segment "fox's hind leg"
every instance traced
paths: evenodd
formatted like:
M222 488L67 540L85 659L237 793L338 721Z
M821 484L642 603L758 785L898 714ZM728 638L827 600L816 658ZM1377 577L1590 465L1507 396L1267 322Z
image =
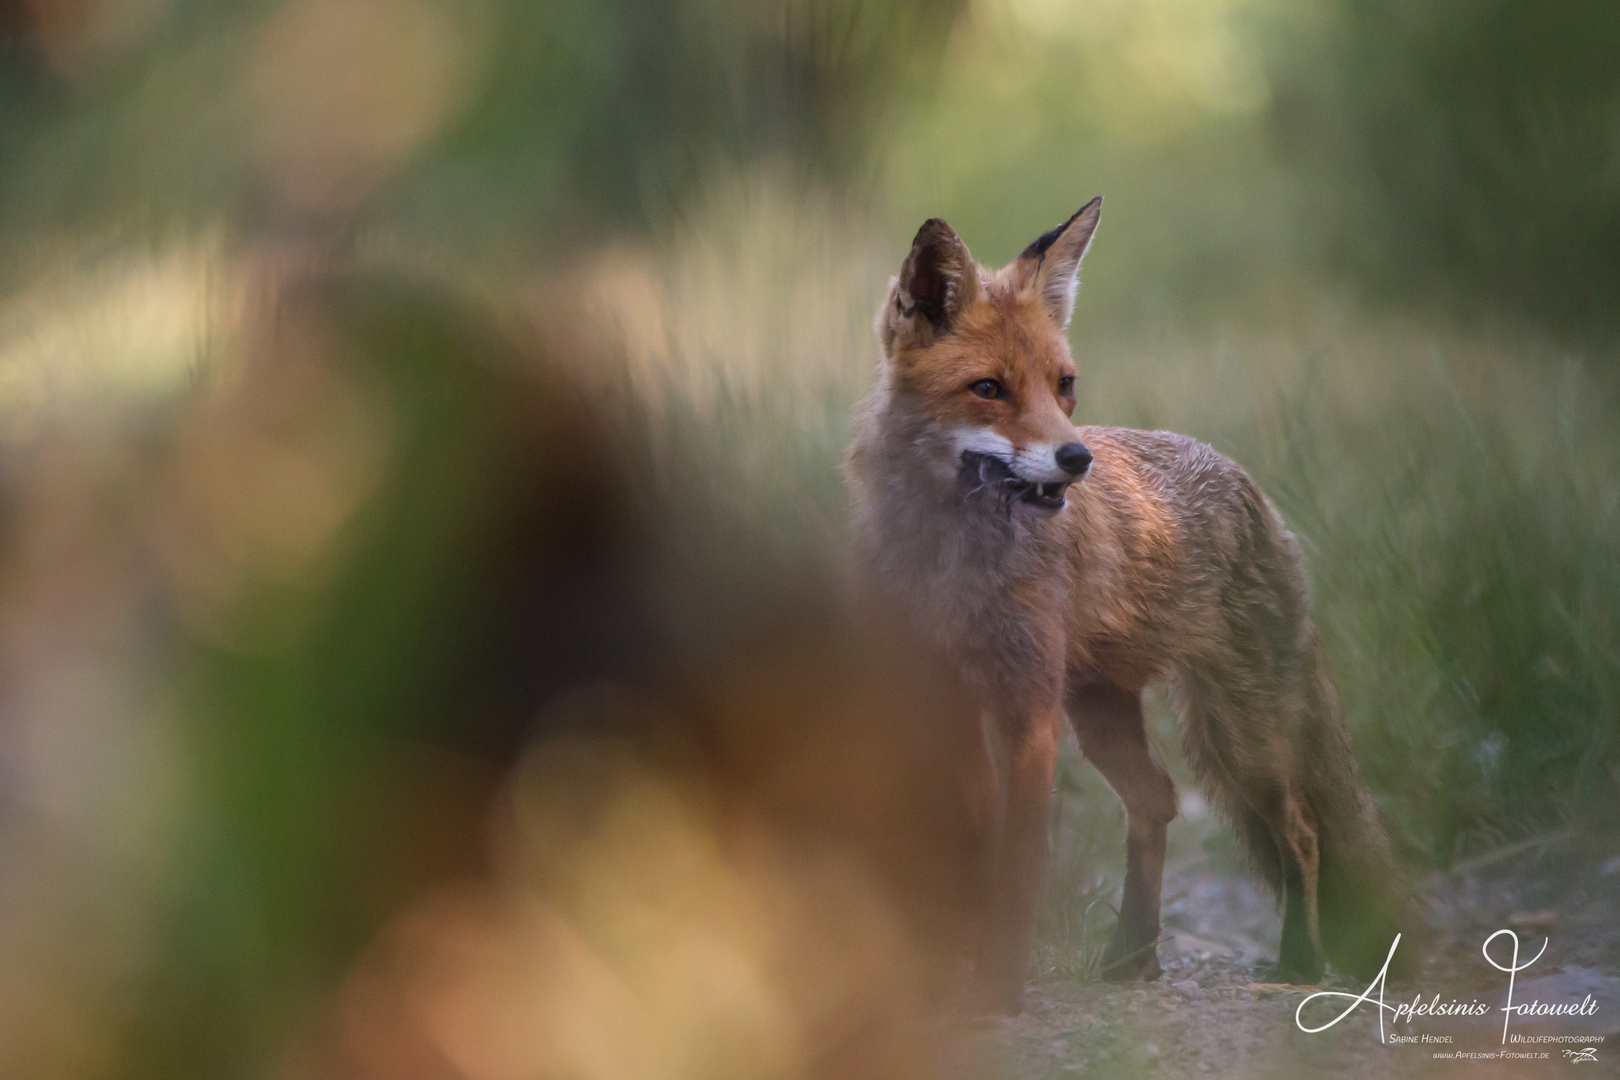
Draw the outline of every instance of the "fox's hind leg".
M1182 716L1184 743L1194 770L1230 817L1255 866L1280 899L1285 914L1278 959L1265 976L1268 981L1310 984L1320 981L1324 970L1324 955L1317 907L1322 854L1321 823L1304 789L1308 779L1302 766L1300 704L1283 693L1251 693L1239 699L1214 680L1186 671L1172 684Z
M1323 978L1325 967L1318 916L1318 886L1320 862L1317 824L1309 805L1294 792L1284 793L1268 815L1279 850L1283 874L1284 919L1277 962L1265 975L1266 981L1313 985Z
M1168 774L1151 755L1146 738L1140 694L1107 684L1095 684L1071 690L1067 706L1084 756L1097 768L1123 802L1127 817L1126 878L1117 927L1102 959L1102 976L1110 981L1153 980L1161 974L1156 950L1160 927L1160 906L1167 826L1177 811L1173 784Z

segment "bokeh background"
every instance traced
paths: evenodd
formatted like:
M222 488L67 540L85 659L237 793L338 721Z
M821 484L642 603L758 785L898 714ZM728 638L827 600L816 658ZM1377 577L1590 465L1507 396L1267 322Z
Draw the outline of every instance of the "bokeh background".
M923 218L946 217L982 262L997 265L1097 193L1107 200L1070 331L1081 373L1077 421L1175 429L1204 439L1250 468L1301 538L1354 743L1401 853L1417 874L1539 835L1612 831L1620 803L1620 14L1602 0L1533 5L1491 0L8 0L0 6L0 429L5 489L0 641L0 1055L15 1076L322 1074L288 1047L380 926L421 881L487 861L465 830L535 710L564 688L657 661L689 673L751 633L753 614L840 563L845 505L837 468L854 410L875 377L871 314ZM1109 792L1072 754L1065 760L1044 955L1084 976L1088 907L1117 888L1119 815ZM510 695L498 676L517 624L554 665ZM705 1067L585 1056L577 1075L716 1075ZM497 566L525 527L551 538L539 579ZM1218 824L1191 821L1177 842L1229 857ZM635 880L649 853L630 844L601 881ZM298 285L331 264L357 276L335 293ZM477 723L460 718L470 685L496 686ZM1163 750L1184 777L1162 707Z

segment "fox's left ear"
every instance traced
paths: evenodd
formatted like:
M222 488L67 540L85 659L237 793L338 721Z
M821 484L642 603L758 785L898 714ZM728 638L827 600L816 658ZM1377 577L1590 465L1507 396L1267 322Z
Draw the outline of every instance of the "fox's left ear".
M1094 235L1100 216L1102 200L1100 196L1090 201L1066 222L1044 234L1022 252L1011 268L1014 282L1019 289L1033 289L1054 321L1061 327L1067 327L1071 317L1078 284L1078 269Z

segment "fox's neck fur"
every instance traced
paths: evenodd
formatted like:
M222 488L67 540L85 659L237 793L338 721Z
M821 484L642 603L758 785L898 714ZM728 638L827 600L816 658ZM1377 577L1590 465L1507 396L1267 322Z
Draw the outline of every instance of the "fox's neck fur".
M863 587L878 593L923 635L969 668L969 678L989 689L1002 681L1004 671L1027 670L1036 655L1061 662L1063 617L1070 598L1069 516L1080 509L1076 506L1050 519L1020 512L993 491L977 491L950 466L944 439L927 418L892 393L884 382L876 389L859 423L845 468L854 494L854 542L864 574Z

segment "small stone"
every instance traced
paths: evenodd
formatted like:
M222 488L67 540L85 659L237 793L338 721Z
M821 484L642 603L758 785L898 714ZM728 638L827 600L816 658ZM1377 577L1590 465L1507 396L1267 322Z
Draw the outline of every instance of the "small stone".
M1201 988L1197 980L1190 979L1173 982L1170 988L1185 995L1190 995L1198 992Z

